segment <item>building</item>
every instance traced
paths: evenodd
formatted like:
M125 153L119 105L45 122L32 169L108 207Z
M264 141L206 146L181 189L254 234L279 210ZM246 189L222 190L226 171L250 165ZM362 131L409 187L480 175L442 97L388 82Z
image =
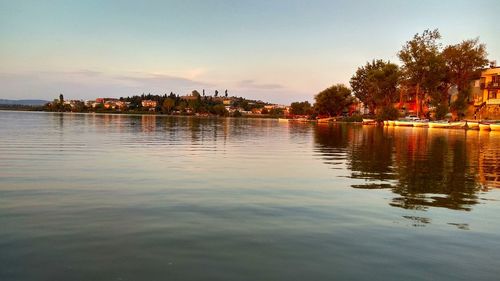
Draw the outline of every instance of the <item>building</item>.
M500 67L497 67L493 62L491 67L481 71L481 75L480 79L475 81L472 90L473 101L475 109L476 116L480 119L500 119Z
M116 103L115 105L116 101L114 100L108 100L104 102L104 108L109 109L115 109L116 107Z
M488 105L500 105L500 67L491 67L493 68L486 69L481 72L481 77L479 81L479 95L476 97L475 104L480 103L485 103Z
M157 106L157 102L153 100L142 100L141 103L142 107L155 108Z

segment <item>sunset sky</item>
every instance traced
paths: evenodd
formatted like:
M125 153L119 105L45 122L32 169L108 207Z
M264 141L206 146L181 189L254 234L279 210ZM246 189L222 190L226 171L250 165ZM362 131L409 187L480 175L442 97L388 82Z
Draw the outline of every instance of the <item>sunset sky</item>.
M443 37L442 44L449 44L476 37L486 44L490 60L500 60L500 26L497 21L500 5L499 0L483 1L283 1L91 1L24 1L0 0L0 98L17 99L52 99L63 93L67 99L92 99L98 97L115 97L146 93L162 94L172 92L184 95L194 89L205 89L207 93L228 89L229 94L279 103L287 103L298 100L311 100L317 92L335 83L347 83L357 67L372 59L377 58L399 62L396 55L401 46L415 34L427 29L439 28Z

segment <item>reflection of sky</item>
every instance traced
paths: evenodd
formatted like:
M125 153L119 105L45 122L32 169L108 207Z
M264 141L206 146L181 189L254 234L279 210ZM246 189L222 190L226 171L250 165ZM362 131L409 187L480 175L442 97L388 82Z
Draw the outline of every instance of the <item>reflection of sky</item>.
M372 190L350 187L373 181L397 184L397 173L403 174L408 164L429 158L432 147L445 148L437 139L451 146L442 156L451 164L459 147L472 162L456 162L457 168L475 169L480 162L477 155L496 155L500 135L476 133L470 135L461 130L392 130L348 124L340 126L282 123L275 120L252 119L43 113L0 111L0 239L0 251L9 261L0 265L0 280L33 280L35 276L48 280L67 280L75 276L132 280L138 279L161 280L167 275L176 280L289 280L302 279L323 280L371 280L375 275L381 280L424 280L439 276L441 280L496 280L500 270L495 262L500 259L498 248L500 190L477 193L477 203L468 211L446 208L411 209L393 208L388 204L395 198L410 198L403 187ZM423 190L423 198L448 197L446 190ZM387 153L400 155L401 162L393 163L395 157L382 157ZM364 172L364 178L353 178L353 170ZM378 167L369 163L373 159L377 160ZM386 264L398 265L387 268Z
M88 98L129 95L145 92L160 93L173 91L182 94L195 89L206 89L207 93L228 88L231 94L280 102L310 98L315 93L333 83L340 82L346 83L357 67L374 58L397 60L395 55L402 44L414 34L428 28L440 28L446 44L480 36L481 41L487 44L491 60L500 58L498 27L492 24L495 14L496 1L388 1L367 2L337 1L247 1L151 1L146 4L132 1L0 1L0 98L40 98L51 99L62 92L69 98Z

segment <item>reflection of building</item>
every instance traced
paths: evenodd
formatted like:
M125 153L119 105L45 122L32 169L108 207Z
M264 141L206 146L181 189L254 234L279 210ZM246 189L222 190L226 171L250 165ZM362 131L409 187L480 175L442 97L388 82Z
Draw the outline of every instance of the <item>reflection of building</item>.
M156 130L156 115L142 115L141 118L142 131L145 132L152 132Z
M478 163L478 170L479 178L480 182L488 187L493 187L500 188L500 143L493 143L495 140L499 142L500 138L494 138L496 137L500 137L500 135L496 135L494 131L492 136L490 136L490 133L480 135L480 147Z

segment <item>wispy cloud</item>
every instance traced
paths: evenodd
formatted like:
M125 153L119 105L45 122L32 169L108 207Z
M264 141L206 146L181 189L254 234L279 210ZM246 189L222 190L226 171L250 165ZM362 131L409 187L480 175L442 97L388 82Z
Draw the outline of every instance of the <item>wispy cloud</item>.
M69 76L93 77L97 77L103 75L104 75L104 73L100 71L91 70L85 69L80 69L82 70L64 71L35 71L27 73L17 74L15 75L24 75L29 74L43 76L59 77L64 76L64 77Z
M187 78L169 75L165 74L147 73L130 73L132 74L113 76L114 80L115 79L123 81L135 82L139 85L143 85L148 88L153 87L162 87L169 88L167 87L180 88L178 87L185 88L208 87L212 86L212 84L206 82L198 81Z
M38 98L51 99L55 94L62 93L72 98L80 98L84 99L105 96L114 97L138 94L143 92L160 93L164 93L172 91L180 94L187 93L194 89L206 88L210 88L212 84L187 78L165 74L138 72L131 72L119 74L108 73L94 70L77 70L73 71L46 71L15 73L0 73L0 98Z
M264 83L259 83L254 80L242 80L238 82L237 86L242 88L249 89L274 90L283 89L284 89L284 86L280 85L281 84Z

